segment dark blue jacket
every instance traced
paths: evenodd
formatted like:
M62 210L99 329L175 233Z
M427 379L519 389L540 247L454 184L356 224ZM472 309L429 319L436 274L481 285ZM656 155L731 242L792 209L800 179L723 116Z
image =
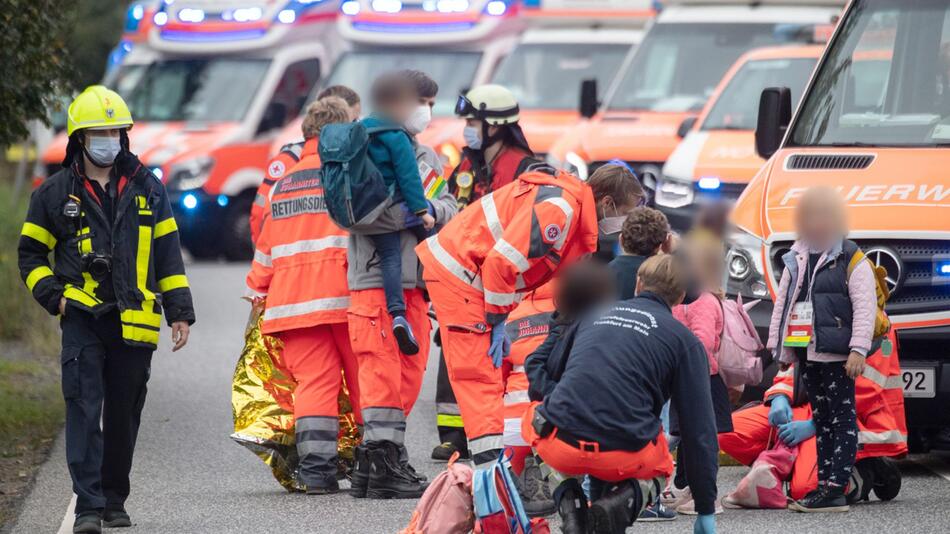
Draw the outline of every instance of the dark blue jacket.
M647 257L636 255L628 255L624 254L618 256L608 263L608 267L615 273L617 283L616 286L619 300L625 300L635 298L638 270Z
M395 198L403 200L411 212L420 215L427 212L428 206L424 193L413 144L407 132L399 125L380 115L374 114L361 120L366 128L382 127L394 127L394 130L382 132L372 135L368 147L368 155L381 173L386 184L392 189L395 183Z
M577 322L565 324L558 321L557 311L550 320L549 333L545 339L526 359L524 367L529 383L528 393L530 401L541 401L552 392L558 381L563 373L570 350L569 343L576 331Z
M656 438L661 431L660 413L665 402L671 399L680 416L681 436L690 453L685 459L687 474L699 514L713 513L716 496L716 479L718 467L718 442L710 391L709 366L703 345L684 325L675 319L666 303L652 293L644 292L638 297L617 303L607 310L582 321L569 342L570 350L562 376L539 409L546 419L580 439L598 442L603 446L615 449L637 451Z

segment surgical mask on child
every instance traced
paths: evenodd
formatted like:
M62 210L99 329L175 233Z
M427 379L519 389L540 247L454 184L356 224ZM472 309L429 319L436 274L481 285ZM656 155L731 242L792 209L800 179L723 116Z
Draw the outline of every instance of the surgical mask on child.
M87 154L92 163L100 167L108 167L112 165L120 150L120 141L118 137L87 136L85 146Z
M467 146L474 150L480 150L482 147L482 141L479 130L475 127L471 126L465 126L463 132L463 136Z
M406 121L405 120L404 126L409 133L413 135L417 135L426 129L430 123L432 118L430 106L424 104L417 107Z

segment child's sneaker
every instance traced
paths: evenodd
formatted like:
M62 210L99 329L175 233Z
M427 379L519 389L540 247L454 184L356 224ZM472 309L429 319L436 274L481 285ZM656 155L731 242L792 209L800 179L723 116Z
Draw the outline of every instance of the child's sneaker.
M699 515L695 509L695 501L690 497L689 499L675 507L676 513L687 515ZM719 514L723 513L723 507L721 503L717 501L715 504L714 514Z
M793 502L789 505L789 509L793 511L809 513L832 512L849 512L849 507L844 492L844 488L839 486L821 486L818 491L811 493L801 500Z
M416 355L419 351L419 345L415 338L410 325L404 316L397 316L393 318L393 332L400 350L404 355Z
M674 509L692 499L691 493L689 487L678 489L671 480L661 495L661 503L666 506Z
M641 522L653 522L670 521L675 520L677 516L676 512L666 507L661 502L656 502L643 509L636 521Z

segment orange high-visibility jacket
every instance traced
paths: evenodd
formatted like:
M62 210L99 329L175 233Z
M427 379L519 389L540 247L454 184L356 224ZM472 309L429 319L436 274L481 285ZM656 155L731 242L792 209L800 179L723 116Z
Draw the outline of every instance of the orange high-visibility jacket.
M893 352L888 357L880 350L867 357L865 371L855 382L856 409L859 430L858 439L859 448L857 459L882 456L901 457L907 454L907 428L904 416L903 389L899 361L895 343ZM765 393L766 400L780 394L795 399L795 370L794 366L785 371L780 371L776 376L772 385Z
M275 183L296 165L303 156L316 154L318 140L314 138L304 142L289 143L281 148L278 154L269 161L265 172L265 176L257 191L254 202L251 207L250 214L250 226L252 242L256 244L263 226L264 214L267 208L267 201L270 195L270 191Z
M489 324L497 324L518 304L521 295L546 283L560 267L594 251L597 243L597 215L592 191L588 185L568 173L551 174L532 170L523 174L514 182L482 197L455 217L438 233L419 245L416 250L425 270L424 277L453 284L463 289L474 289L484 295L486 319Z
M525 359L541 345L548 336L552 314L555 310L554 295L555 280L551 280L526 296L507 318L506 330L511 341L511 347L505 367L505 394L504 401L505 407L506 435L510 426L514 427L516 435L520 436L520 427L521 417L530 402L528 394L528 380L524 367Z
M320 181L319 160L315 154L304 157L287 175L276 183L271 191L262 231L257 242L255 253L247 279L247 297L266 297L262 333L271 333L323 324L346 323L349 303L349 292L346 279L348 234L333 223L327 213L322 185Z

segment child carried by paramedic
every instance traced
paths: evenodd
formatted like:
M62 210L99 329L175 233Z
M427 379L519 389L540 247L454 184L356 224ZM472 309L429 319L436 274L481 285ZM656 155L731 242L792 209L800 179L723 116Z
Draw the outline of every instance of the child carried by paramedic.
M356 123L333 125L322 133L319 151L324 165L324 186L327 192L327 208L334 221L351 232L366 235L373 241L382 273L388 312L393 320L393 332L401 351L409 355L418 354L419 347L406 316L406 306L403 295L400 231L409 228L421 242L436 223L422 180L441 181L434 169L420 169L409 128L415 129L416 123L427 123L432 114L429 105L420 101L414 81L403 71L382 74L374 82L371 89L372 114ZM430 192L437 194L442 184L429 183Z

